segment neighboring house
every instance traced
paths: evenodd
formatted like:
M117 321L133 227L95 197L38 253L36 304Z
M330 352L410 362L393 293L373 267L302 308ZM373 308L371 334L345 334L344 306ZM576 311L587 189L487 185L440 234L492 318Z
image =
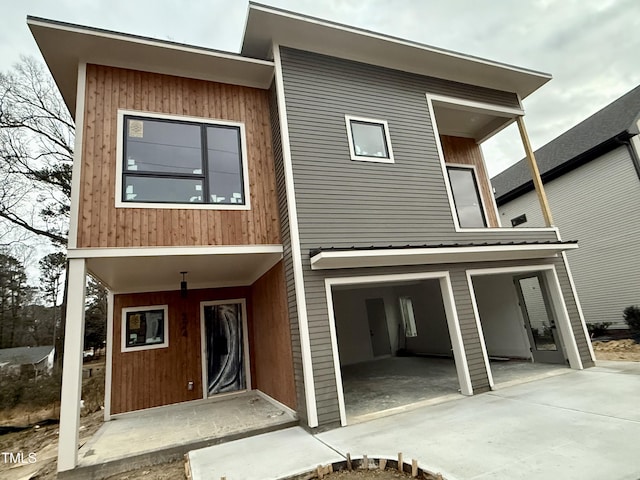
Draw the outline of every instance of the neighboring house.
M38 376L46 373L50 373L53 367L55 350L53 346L38 346L36 347L19 347L0 349L0 375L7 373L22 373L27 375Z
M564 238L580 240L580 249L569 253L573 275L580 297L585 319L589 323L611 322L613 327L627 327L622 318L623 309L628 306L640 304L638 281L640 277L640 255L637 247L640 241L640 91L638 86L536 151L535 155L556 224L561 230ZM524 227L543 225L526 160L522 160L492 179L501 218L505 225L515 222Z
M82 353L85 274L89 272L109 289L105 416L254 389L297 411L301 423L310 429L347 424L343 372L349 365L401 354L449 355L455 388L467 396L495 388L489 356L515 357L582 368L594 366L593 354L564 255L576 242L562 242L555 227L501 229L479 144L512 122L517 122L527 145L521 101L550 79L549 75L418 44L251 3L240 55L35 18L27 22L77 124L69 242L69 283L58 466L60 472L75 468Z

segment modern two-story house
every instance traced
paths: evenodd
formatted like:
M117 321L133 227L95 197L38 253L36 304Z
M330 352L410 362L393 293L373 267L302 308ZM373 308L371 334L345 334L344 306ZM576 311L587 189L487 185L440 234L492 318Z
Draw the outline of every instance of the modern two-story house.
M594 358L564 251L577 248L576 241L563 241L553 223L525 129L521 101L551 79L550 75L423 45L251 3L240 53L229 53L33 18L27 22L77 124L69 248L69 286L58 469L63 471L75 468L80 390L85 274L89 272L109 288L106 420L122 413L256 389L296 411L301 424L310 429L347 425L352 404L364 396L351 379L354 369L377 384L375 370L383 367L386 377L419 379L436 373L434 358L450 365L454 394L472 395L495 389L492 358L554 363L577 369L593 366ZM512 122L517 122L530 162L546 225L540 228L502 228L479 145ZM406 388L428 396L429 384L416 389L412 379Z

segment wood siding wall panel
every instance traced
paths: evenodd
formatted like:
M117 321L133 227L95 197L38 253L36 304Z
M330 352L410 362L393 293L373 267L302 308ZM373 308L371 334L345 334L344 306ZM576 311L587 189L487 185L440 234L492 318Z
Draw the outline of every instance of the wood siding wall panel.
M87 87L85 97L85 118L78 230L78 247L111 247L276 244L280 244L280 229L271 140L270 114L268 92L264 90L103 66L87 65ZM115 208L116 163L122 159L116 159L117 125L117 109L124 109L243 122L245 124L250 186L251 210L220 210Z
M255 363L254 387L269 395L292 409L296 409L296 392L294 378L290 331L283 262L280 262L265 274L251 286L252 304L252 347L251 352L254 365Z
M251 305L251 291L249 287L234 287L230 288L190 290L186 299L181 298L180 291L143 293L114 295L114 306L112 384L112 414L137 410L202 398L201 361L200 302L205 301L246 298L247 304L248 326L252 324ZM159 305L168 304L169 326L169 347L163 348L122 353L121 345L122 309L128 307ZM194 381L194 389L190 391L186 388L189 381ZM265 370L262 375L274 374Z
M444 157L446 163L469 165L474 166L477 174L477 181L481 196L485 207L487 223L489 227L499 227L499 225L494 205L493 192L480 147L473 139L469 138L441 135L440 139Z

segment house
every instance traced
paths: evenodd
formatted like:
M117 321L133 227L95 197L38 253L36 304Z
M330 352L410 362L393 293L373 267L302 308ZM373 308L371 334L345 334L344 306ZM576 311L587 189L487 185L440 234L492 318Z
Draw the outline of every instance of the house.
M579 238L581 248L568 254L571 261L573 276L579 292L585 319L588 323L611 322L611 328L626 327L621 315L625 307L640 303L637 286L640 269L640 257L637 252L637 245L640 240L640 216L637 209L640 204L640 86L638 86L534 152L554 217L565 238ZM544 222L536 208L536 201L525 161L520 161L492 179L496 192L496 200L503 223L523 222L519 226L541 226Z
M32 376L38 376L46 373L50 373L53 367L54 357L55 350L53 346L41 346L31 347L19 347L0 349L0 374L7 373L21 373Z
M255 389L296 411L301 424L312 430L346 425L350 408L365 397L352 379L355 368L373 387L376 367L386 369L386 378L409 376L419 382L440 371L447 377L447 393L472 395L496 389L494 356L581 369L594 365L594 358L564 252L578 247L575 241L562 241L551 222L540 228L501 228L479 144L515 121L528 148L521 101L551 79L550 75L431 47L252 3L249 8L241 53L230 53L30 17L27 22L77 124L68 255L70 262L58 470L67 471L76 467L85 274L89 273L109 288L105 419L128 412ZM404 391L425 399L433 386L417 389L411 381ZM542 211L551 219L542 184L538 182Z

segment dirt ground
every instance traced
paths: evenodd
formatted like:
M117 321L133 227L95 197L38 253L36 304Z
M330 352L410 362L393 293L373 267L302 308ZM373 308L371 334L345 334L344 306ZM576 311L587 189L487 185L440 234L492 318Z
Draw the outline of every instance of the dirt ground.
M25 460L30 452L35 452L37 461L33 464L26 463L18 466L5 463L0 456L0 480L34 479L41 480L55 480L58 431L58 424L52 423L0 436L0 452L23 452ZM606 341L594 340L593 346L597 360L640 361L640 344L631 339L619 339ZM180 460L151 467L143 468L112 476L105 480L131 480L140 478L146 480L186 480L184 461ZM0 418L1 424L32 424L56 415L58 407L53 405L52 408L29 412L18 410L11 412L2 412ZM339 472L323 477L328 480L356 480L361 479L384 480L405 479L409 477L396 471L358 470L351 472ZM99 410L81 418L80 443L86 442L102 425L103 412ZM100 397L101 393L97 391L94 396ZM93 377L99 383L102 379Z
M640 344L635 342L633 339L623 339L621 340L600 341L594 340L593 342L593 346L596 357L599 360L635 361L636 362L640 361Z

